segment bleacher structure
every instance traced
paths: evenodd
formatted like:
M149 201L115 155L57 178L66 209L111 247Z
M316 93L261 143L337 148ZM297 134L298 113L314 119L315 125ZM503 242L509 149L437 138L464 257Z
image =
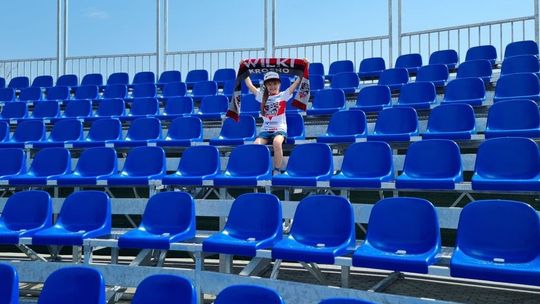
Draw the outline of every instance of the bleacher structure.
M234 67L228 65L199 68L160 70L72 72L61 75L5 75L0 80L0 209L0 303L55 303L61 297L83 303L263 303L424 303L537 301L540 296L540 222L538 204L540 185L540 110L540 67L537 41L523 39L508 43L503 49L490 44L470 45L463 59L460 49L436 49L423 59L421 53L407 52L401 43L416 33L399 33L399 56L371 56L329 59L310 63L312 98L306 112L287 106L288 139L284 145L285 171L272 175L272 145L253 145L260 126L259 103L245 90L238 122L224 117L236 78ZM274 45L274 55L283 55L284 48ZM392 288L403 282L411 288ZM327 43L302 47L323 48ZM289 77L282 75L282 83L290 83Z

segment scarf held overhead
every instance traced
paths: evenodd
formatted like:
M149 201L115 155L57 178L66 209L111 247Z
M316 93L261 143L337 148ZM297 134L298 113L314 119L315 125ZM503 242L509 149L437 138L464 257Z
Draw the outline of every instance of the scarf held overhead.
M240 112L241 92L241 83L252 73L259 73L263 74L269 72L276 72L280 74L293 75L301 77L301 81L298 87L298 90L291 105L303 110L306 110L310 95L310 91L308 65L303 59L281 58L259 58L257 59L249 59L242 61L239 67L235 83L235 88L227 111L226 116L238 121Z

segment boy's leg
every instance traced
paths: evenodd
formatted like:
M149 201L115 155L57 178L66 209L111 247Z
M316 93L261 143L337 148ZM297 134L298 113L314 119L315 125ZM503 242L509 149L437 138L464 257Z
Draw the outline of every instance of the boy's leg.
M281 169L283 157L283 152L282 145L285 139L286 138L282 135L279 134L274 137L272 145L273 145L274 157L273 159L274 163L274 168L279 169Z
M259 144L266 145L268 143L268 139L262 138L261 137L257 137L255 141L254 140L254 144Z

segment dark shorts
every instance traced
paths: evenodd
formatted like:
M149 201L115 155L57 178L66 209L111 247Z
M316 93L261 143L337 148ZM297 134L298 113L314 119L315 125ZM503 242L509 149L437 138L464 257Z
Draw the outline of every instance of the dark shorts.
M282 135L286 140L287 136L287 133L283 131L274 131L276 132L270 131L263 131L259 133L260 134L256 137L272 141L276 135Z

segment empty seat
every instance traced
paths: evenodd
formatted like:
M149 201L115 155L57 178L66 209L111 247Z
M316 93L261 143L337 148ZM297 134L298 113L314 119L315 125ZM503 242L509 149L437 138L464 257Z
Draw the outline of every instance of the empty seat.
M383 199L375 204L370 214L366 239L353 255L353 266L420 273L428 273L428 267L437 261L437 255L441 249L441 241L437 214L434 206L428 200L417 198L396 197Z
M282 211L279 199L274 194L254 193L241 194L237 199L235 199L232 205L223 231L212 235L203 241L203 251L254 257L257 250L271 247L278 241L282 239Z
M9 140L10 134L10 127L8 122L6 121L0 121L0 144Z
M475 170L472 180L472 188L476 190L528 191L540 191L540 156L537 144L532 139L517 137L502 137L487 140L482 143L478 149L475 165Z
M494 103L504 100L513 99L530 99L536 102L540 102L540 83L536 74L532 73L516 73L512 74L502 75L497 82L493 99Z
M341 110L344 110L346 105L345 94L342 89L329 89L320 91L314 98L311 108L307 110L307 115L329 115Z
M6 177L6 179L10 185L20 185L24 186L35 185L47 185L49 180L54 180L59 176L71 173L71 157L70 153L67 149L55 147L57 148L46 148L38 151L35 156L29 169L28 172L19 174L15 176Z
M47 100L51 100L62 101L70 99L70 92L68 87L64 87L54 86L56 87L51 87L47 88L45 93L46 99Z
M486 98L486 94L485 85L481 78L458 78L460 79L455 79L449 82L446 87L444 99L443 99L442 103L465 103L474 106L479 106L483 103Z
M176 275L164 274L156 274L145 278L137 287L131 303L136 304L150 304L173 303L197 304L197 296L193 284L187 279Z
M94 119L100 119L104 117L108 118L113 117L120 117L125 115L125 103L123 99L117 98L110 98L112 99L107 98L100 101L94 117Z
M118 240L118 247L123 248L156 249L161 249L166 250L170 249L170 244L190 239L194 237L196 232L195 209L195 203L191 195L185 192L169 191L155 194L147 202L141 222L138 228L133 229L121 235Z
M108 99L117 98L121 99L125 99L127 97L128 91L127 85L121 84L117 84L115 85L108 85L106 86L103 94L103 98Z
M12 88L16 90L20 90L29 87L30 83L29 82L29 78L25 76L19 76L17 77L13 77L10 81L7 87L10 88Z
M418 70L422 65L422 58L420 54L416 53L411 53L413 54L407 54L401 55L396 59L395 68L406 68L409 74L412 75L416 74Z
M199 81L201 82L196 82L193 86L192 94L191 97L195 100L200 100L208 96L213 96L217 94L217 83L214 81Z
M457 103L455 104L443 104L432 109L428 120L426 132L421 135L425 139L444 139L459 140L470 139L472 134L476 133L475 122L475 113L473 108L468 104L463 104Z
M42 92L40 87L31 87L23 89L22 89L19 95L18 99L21 101L32 101L30 102L37 101L41 101L42 99Z
M40 119L38 120L46 119L50 119L58 117L60 114L60 105L58 101L54 101L48 100L49 101L44 101L36 103L33 109L31 117L33 119Z
M513 42L508 44L505 49L504 58L506 59L513 56L522 55L533 55L538 56L539 52L538 46L536 42L531 40L525 40L523 41L519 41Z
M283 304L284 302L280 295L275 291L271 289L265 287L252 285L235 285L226 288L219 293L216 298L214 304L248 304L252 303L265 304Z
M288 89L290 87L291 83L291 79L287 75L283 75L281 76L280 77L280 83L281 81L279 92L284 91Z
M155 98L135 98L132 103L130 109L130 111L127 117L120 118L123 119L136 118L148 116L154 116L159 114L159 101Z
M361 61L359 69L358 76L361 80L377 79L382 71L386 69L386 65L384 59L380 57L375 57L371 58L366 58Z
M357 299L343 298L330 298L328 299L323 300L318 304L374 304L374 302L372 302L364 300Z
M42 76L37 76L33 81L31 87L36 87L43 88L52 87L54 81L52 76L50 75L40 75Z
M330 182L330 187L349 187L354 188L358 187L365 188L380 188L382 183L394 180L394 171L392 151L390 146L386 142L371 141L369 142L356 143L349 146L345 152L341 169L338 174L331 177Z
M368 140L397 141L410 141L410 137L418 135L418 118L416 110L410 107L400 107L398 108L389 108L385 109L380 112L376 122L373 134L367 136Z
M220 173L221 165L219 151L215 146L195 146L187 149L183 152L177 171L175 173L163 177L161 182L165 185L195 185L202 186L204 180L210 180Z
M491 106L489 109L485 133L485 138L501 137L506 136L516 136L535 138L540 137L540 114L537 103L530 100L521 100L509 100L497 103Z
M449 75L448 68L445 64L430 64L420 68L417 73L416 78L416 82L424 81L428 81L433 83L436 88L444 88L445 84L448 79Z
M193 103L193 99L190 97L181 96L175 97L167 98L163 112L161 115L156 115L160 120L173 119L177 118L177 117L190 115L193 111L194 106Z
M347 94L354 94L359 85L359 81L357 73L352 72L343 72L341 73L334 74L331 83L331 88L336 89L341 89Z
M221 120L221 118L226 112L228 108L228 103L229 101L227 97L222 95L215 96L207 96L203 98L200 104L198 111L194 114L202 119L217 119Z
M353 72L355 71L353 62L350 60L337 60L339 61L335 61L330 64L329 71L327 77L328 79L332 80L333 76L339 73L348 72Z
M96 85L86 85L82 86L79 86L76 91L75 94L75 99L79 100L84 99L93 100L98 99L99 95L99 87Z
M230 99L231 99L233 94L235 90L236 84L236 80L233 80L225 82L223 89L220 95L223 95ZM244 89L245 88L245 90L248 90L246 86L245 86L245 82L242 82L241 88L242 92L242 94L245 94Z
M450 275L456 277L532 285L540 286L540 245L537 241L540 237L539 220L536 210L529 205L522 202L505 200L483 200L468 203L461 212L457 232L456 246L450 262Z
M181 82L181 72L177 70L168 70L170 71L166 71L162 72L158 80L157 85L159 88L163 89L166 84L171 83L177 83Z
M0 78L0 88L5 88L6 83L5 78L1 77Z
M128 186L137 185L148 185L151 181L160 180L166 175L166 162L165 153L163 149L159 147L138 147L131 149L127 156L122 171L107 178L107 184L110 185Z
M56 82L56 86L75 87L76 87L80 84L78 84L78 79L77 75L71 74L67 74L59 76Z
M283 174L275 175L272 179L272 184L275 186L307 186L316 187L318 181L328 181L333 173L333 160L332 153L328 145L321 143L309 143L307 144L299 145L294 147L289 158L286 170Z
M122 72L117 72L110 74L110 75L107 80L107 87L111 86L112 85L126 85L126 87L129 83L129 77L128 73Z
M162 129L161 122L156 118L150 117L145 118L138 118L132 121L130 126L124 139L118 140L107 141L106 145L109 146L119 147L123 147L146 146L149 142L161 139L162 137Z
M0 113L0 118L4 120L15 120L25 118L28 116L28 108L26 102L11 102L4 104Z
M429 60L429 64L443 64L447 66L449 71L450 70L454 70L456 67L458 63L459 59L459 57L456 51L452 49L447 49L449 50L441 50L433 52L430 56Z
M63 113L60 118L73 118L84 119L89 118L92 114L92 101L90 100L78 100L76 101L67 103Z
M33 148L58 147L64 147L65 143L69 141L79 141L83 139L83 128L82 124L79 120L70 118L66 118L57 121L54 125L52 129L48 138L44 141L30 142L33 146Z
M208 81L209 79L208 71L203 69L198 69L200 70L191 70L187 73L185 82L187 86L188 90L193 88L195 83L203 81Z
M479 45L481 46L472 47L468 49L466 53L466 57L465 61L480 60L488 60L492 66L493 65L494 65L496 61L497 57L497 53L496 48L492 45ZM458 73L460 68L461 70L461 66L460 64L458 71Z
M174 82L172 83L167 83L163 85L162 96L162 98L167 99L180 96L185 96L187 91L186 84L181 82Z
M0 284L0 303L13 304L19 303L19 282L18 275L16 269L12 266L5 264L0 264L0 280L3 284Z
M32 141L36 141L45 140L46 136L44 121L32 120L24 121L18 123L14 132L11 138L7 142L1 143L1 147L15 147L24 148L26 142Z
M236 79L236 73L234 69L230 68L223 68L221 69L217 69L214 73L213 77L213 81L217 82L218 86L219 87L223 87L225 83L225 82Z
M305 129L303 116L298 113L286 113L287 130L287 134L286 143L289 144L294 144L298 140L305 140Z
M309 78L310 88L310 92L313 96L314 95L321 90L323 90L325 87L325 80L323 75L311 75L310 73Z
M265 145L253 144L249 144L235 147L230 154L226 169L224 173L214 177L214 186L251 186L256 187L259 181L269 181L272 176L272 163L269 149Z
M46 279L38 301L39 304L53 304L71 301L76 298L77 303L86 304L105 304L106 293L104 280L100 272L94 269L86 267L76 267L72 266L58 269L54 272Z
M378 85L385 85L389 87L393 91L399 91L403 85L409 81L408 70L404 68L394 68L385 70L381 73L379 78Z
M355 111L350 110L348 111L340 111L333 114L328 124L326 133L317 137L317 142L330 143L352 143L361 138L365 138L367 134L367 120L364 112L359 110Z
M81 81L80 86L92 85L93 86L102 86L103 84L103 78L102 74L96 73L90 73L92 74L87 74L83 77Z
M412 107L416 109L429 109L432 104L435 103L437 95L435 85L431 82L424 81L422 82L416 82L407 84L402 87L397 104L394 106L401 107ZM423 67L418 71L418 75L421 75Z
M256 100L256 96L253 94L249 94L244 96L243 95L240 106L240 111L241 115L249 115L255 117L259 117L261 112L261 104L260 102Z
M95 147L84 150L80 155L75 169L72 173L61 176L56 179L58 185L70 185L75 186L92 185L96 185L98 180L104 179L117 172L117 159L116 152L113 148L99 147Z
M470 60L472 61L467 61L460 64L457 74L456 78L460 78L479 77L483 80L485 85L489 85L491 81L492 73L492 66L490 62L486 60Z
M76 148L85 147L104 147L108 141L116 141L121 140L122 136L122 128L121 123L118 119L114 118L104 118L94 121L91 125L87 135L83 140L66 142L66 146L71 145Z
M325 74L324 67L323 63L318 62L314 62L309 64L309 73L310 77L313 75L319 75L324 76Z
M195 117L180 117L173 120L169 126L167 135L163 139L154 141L157 146L190 146L194 142L203 142L203 129L202 122L199 118Z
M40 190L29 190L15 193L9 197L5 205L0 218L0 244L18 244L21 237L30 237L38 231L52 226L52 200L47 192ZM4 282L2 278L0 281Z
M333 264L336 257L349 252L354 249L355 243L355 231L354 216L351 204L347 199L338 196L314 195L303 199L299 203L294 216L292 227L288 236L274 245L272 249L272 259L279 259L312 263L318 263Z
M140 84L135 84L131 87L133 87L132 95L128 97L135 98L155 98L157 93L156 85L153 83L144 83Z
M396 179L396 188L415 189L455 189L455 184L463 181L463 176L460 150L457 144L451 140L443 139L428 139L412 143L407 150L403 171Z
M148 71L143 71L141 72L137 72L134 76L132 83L133 86L140 84L155 84L156 81L154 72Z
M93 238L109 235L111 232L111 205L109 197L105 192L92 190L76 191L69 195L64 201L56 222L52 227L37 232L32 238L32 244L37 245L53 245L82 246L84 239Z
M517 56L513 56L505 59L502 64L501 71L501 75L504 75L516 73L534 73L540 76L540 63L537 56L531 55L519 55Z
M216 138L210 139L210 145L242 145L246 142L253 142L256 138L256 124L255 120L252 116L240 115L238 122L231 118L226 118L223 123L219 136Z
M26 173L26 154L23 149L15 148L2 148L0 151L0 179L2 179L4 184L8 183L4 180L8 177Z
M16 97L15 90L16 89L10 88L1 88L0 91L0 102L9 102L14 101Z

